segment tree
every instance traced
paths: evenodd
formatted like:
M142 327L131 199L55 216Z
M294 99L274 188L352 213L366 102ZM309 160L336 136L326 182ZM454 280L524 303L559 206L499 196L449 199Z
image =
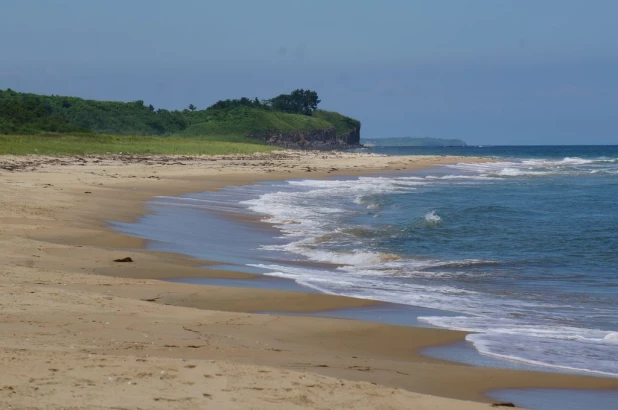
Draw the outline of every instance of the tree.
M284 112L291 113L301 114L310 116L316 110L318 105L321 101L318 97L317 92L310 90L298 89L289 94L282 94L270 100L270 104L273 109Z
M191 103L188 107L189 110L193 112L194 111L198 108L194 105L192 104Z
M224 109L244 107L248 107L264 109L269 109L269 105L262 103L257 97L252 100L246 97L243 97L239 99L235 99L219 100L214 104L207 108L207 110L220 109Z
M73 97L47 96L7 91L0 90L0 133L11 133L34 134L42 132L100 132L113 134L150 135L173 134L181 131L188 127L188 122L182 112L177 111L157 110L151 105L144 105L142 100L127 102L111 102L88 100Z

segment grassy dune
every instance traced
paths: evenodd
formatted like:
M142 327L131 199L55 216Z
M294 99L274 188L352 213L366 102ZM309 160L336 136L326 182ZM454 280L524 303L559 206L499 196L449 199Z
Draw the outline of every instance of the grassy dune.
M210 139L131 136L91 135L0 135L0 154L23 155L78 155L101 154L129 154L204 155L245 154L270 151L278 148L254 143L241 142L218 141Z

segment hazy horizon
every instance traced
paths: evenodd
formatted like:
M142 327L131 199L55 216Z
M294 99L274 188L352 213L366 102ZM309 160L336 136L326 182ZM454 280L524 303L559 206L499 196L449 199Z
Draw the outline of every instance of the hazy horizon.
M268 98L298 88L316 89L322 100L321 108L339 111L363 121L362 138L405 137L458 138L472 145L618 144L618 79L618 29L613 22L618 3L600 0L589 6L574 0L549 0L533 5L524 2L479 0L468 4L452 1L421 2L392 0L380 5L345 2L274 0L260 2L238 1L210 4L195 0L171 2L137 0L129 3L116 0L89 4L75 0L51 3L41 0L22 0L4 5L5 15L11 16L0 28L4 51L0 61L0 89L47 94L69 95L92 99L126 101L143 100L157 108L182 109L193 103L202 109L220 99L244 97Z

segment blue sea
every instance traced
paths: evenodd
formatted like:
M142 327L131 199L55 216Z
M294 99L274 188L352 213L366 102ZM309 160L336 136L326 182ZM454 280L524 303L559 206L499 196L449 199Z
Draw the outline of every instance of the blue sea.
M435 154L489 157L493 162L452 164L414 172L320 180L304 179L262 183L175 198L161 196L150 203L153 212L134 224L117 224L117 229L153 240L150 247L220 261L223 268L237 269L293 280L300 286L317 291L429 308L418 320L428 325L472 332L467 338L482 355L541 366L550 370L580 372L618 377L618 146L522 146L512 147L422 148L376 148L372 151L389 155Z

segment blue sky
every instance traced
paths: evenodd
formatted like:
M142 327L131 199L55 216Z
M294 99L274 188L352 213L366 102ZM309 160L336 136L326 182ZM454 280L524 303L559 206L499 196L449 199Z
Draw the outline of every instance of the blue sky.
M0 26L0 89L128 101L142 99L160 108L183 108L192 103L203 109L219 99L244 96L266 98L297 88L314 88L321 95L323 108L337 110L362 120L364 137L421 136L460 138L474 144L557 144L618 143L618 27L615 23L618 7L617 1L547 0L384 0L380 2L360 0L235 0L219 1L193 0L108 0L99 2L80 0L3 0L3 20Z

